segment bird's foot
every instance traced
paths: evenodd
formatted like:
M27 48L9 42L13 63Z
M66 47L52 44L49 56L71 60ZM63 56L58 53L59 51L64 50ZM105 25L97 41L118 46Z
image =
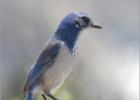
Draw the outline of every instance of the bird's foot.
M50 94L47 94L47 96L51 98L53 100L59 100L57 98Z
M42 93L43 100L47 100L46 96L43 94Z

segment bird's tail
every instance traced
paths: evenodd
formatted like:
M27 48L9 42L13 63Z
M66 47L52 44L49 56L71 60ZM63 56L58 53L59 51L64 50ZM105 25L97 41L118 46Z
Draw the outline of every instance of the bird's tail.
M29 91L28 94L27 100L33 100L33 95L32 91Z
M27 100L37 100L37 96L33 96L33 95L32 91L29 91L28 93Z

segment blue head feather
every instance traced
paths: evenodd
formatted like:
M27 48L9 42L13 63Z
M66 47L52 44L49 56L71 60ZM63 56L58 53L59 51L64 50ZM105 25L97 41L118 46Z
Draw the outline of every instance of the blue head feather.
M55 34L55 36L56 38L61 40L65 42L69 49L69 50L73 50L75 44L78 38L79 34L81 30L81 27L77 27L76 20L78 18L82 16L87 16L87 14L79 12L73 12L75 13L71 13L64 18L61 22Z

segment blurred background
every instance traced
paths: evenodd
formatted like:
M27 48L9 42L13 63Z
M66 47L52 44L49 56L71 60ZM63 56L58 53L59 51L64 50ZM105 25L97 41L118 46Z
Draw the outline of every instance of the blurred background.
M22 92L24 85L29 69L37 58L45 43L51 35L53 33L54 33L59 23L64 16L71 12L76 11L81 11L86 13L93 18L93 20L103 26L103 30L98 30L88 29L82 32L80 40L79 49L78 58L75 69L67 79L64 84L55 95L61 100L139 100L139 42L139 29L140 25L139 14L139 0L84 0L18 0L1 0L1 6L2 10L1 15L1 28L2 32L1 37L1 80L1 100L22 100L23 96Z

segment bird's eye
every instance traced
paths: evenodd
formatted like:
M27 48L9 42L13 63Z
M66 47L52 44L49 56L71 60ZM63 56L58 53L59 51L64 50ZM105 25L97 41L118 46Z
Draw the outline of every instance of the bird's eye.
M87 24L85 25L89 25L90 21L90 19L88 17L84 16L80 18L84 20L83 21Z

